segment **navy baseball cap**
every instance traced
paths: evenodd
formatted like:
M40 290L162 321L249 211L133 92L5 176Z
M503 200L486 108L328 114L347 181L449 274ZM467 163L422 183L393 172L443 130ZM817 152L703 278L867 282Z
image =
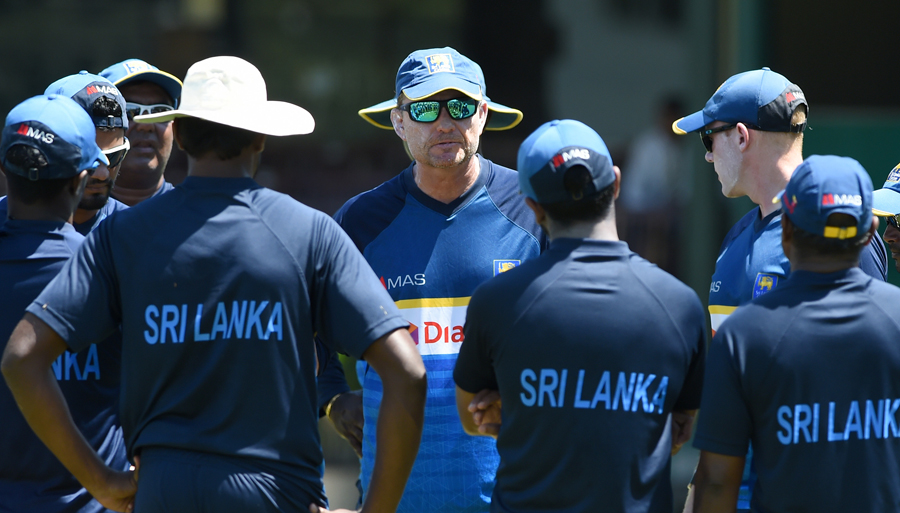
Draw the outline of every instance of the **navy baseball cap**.
M873 186L869 175L859 162L848 157L813 155L804 160L794 171L784 191L773 199L774 203L781 203L783 212L793 224L807 232L828 238L847 239L863 234L870 228L872 219ZM848 214L856 220L856 226L843 227L828 226L828 217L834 213Z
M91 74L83 70L76 74L67 76L54 82L48 86L44 93L45 95L56 94L69 97L81 105L84 110L90 114L96 127L111 128L122 128L128 130L128 121L126 111L126 103L124 98L116 87L108 80L98 75ZM119 103L122 114L118 116L112 116L100 117L93 114L93 103L103 95Z
M802 90L783 76L766 68L736 74L725 81L708 101L702 110L677 120L672 125L673 132L680 135L697 131L714 121L729 123L742 123L754 130L776 132L802 132L806 126L806 122L792 127L791 119L797 107L805 104L809 108Z
M514 127L524 118L521 111L493 102L487 97L484 75L479 65L450 47L419 50L411 53L402 63L396 75L395 90L395 97L368 108L360 110L358 114L373 125L385 129L394 129L390 120L390 111L397 107L397 100L402 93L413 101L421 100L445 90L456 90L476 100L485 100L491 115L485 130L506 130Z
M873 192L873 214L880 216L891 216L900 214L900 163L891 170L882 188Z
M95 169L100 163L109 164L95 140L96 132L92 119L79 104L66 96L56 95L40 95L26 100L12 109L7 116L0 138L0 160L5 171L34 180L69 178L77 175L83 170ZM7 161L7 152L13 145L23 145L37 149L44 155L48 165L40 168L24 169Z
M177 107L183 85L180 79L169 73L160 70L156 67L142 60L132 58L112 65L101 71L99 75L105 78L118 87L134 82L146 81L158 85L170 96Z
M611 157L608 148L600 136L592 129L583 123L575 120L566 119L547 122L526 138L519 148L517 162L519 185L523 194L541 204L573 202L592 195L607 187L615 181L615 174ZM567 170L576 166L584 166L590 173L592 180L586 184L583 190L577 193L571 193L566 189L564 179Z

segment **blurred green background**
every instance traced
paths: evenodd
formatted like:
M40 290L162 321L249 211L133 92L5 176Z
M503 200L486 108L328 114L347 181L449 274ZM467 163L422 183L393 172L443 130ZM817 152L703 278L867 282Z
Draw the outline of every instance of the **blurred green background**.
M900 81L899 50L893 25L900 16L900 2L848 2L832 0L125 0L103 3L64 0L0 1L0 113L43 90L52 81L85 68L94 73L115 62L136 56L182 78L192 62L214 55L237 55L255 63L267 81L269 98L296 103L310 110L318 124L310 136L269 139L258 181L330 214L349 198L388 179L409 163L400 142L392 132L376 129L359 118L356 111L392 97L395 71L406 54L421 48L453 46L483 66L490 98L525 112L523 124L507 132L488 132L482 139L483 154L494 161L514 168L517 147L530 131L551 118L576 118L592 126L605 138L627 181L631 141L654 123L660 102L671 96L681 97L685 114L699 110L719 84L734 73L767 65L801 86L811 106L804 154L842 154L858 159L870 173L877 189L900 158L900 96L893 90ZM718 247L728 228L752 206L749 200L726 200L694 134L679 139L688 156L682 176L691 191L682 211L661 214L681 217L681 228L668 251L679 254L673 272L696 290L705 303ZM330 469L350 468L329 485L334 505L353 505L353 453L327 428L322 430ZM680 492L697 454L688 449L676 459L675 491ZM170 182L179 183L185 175L185 156L176 150L166 175ZM891 261L890 281L900 283Z

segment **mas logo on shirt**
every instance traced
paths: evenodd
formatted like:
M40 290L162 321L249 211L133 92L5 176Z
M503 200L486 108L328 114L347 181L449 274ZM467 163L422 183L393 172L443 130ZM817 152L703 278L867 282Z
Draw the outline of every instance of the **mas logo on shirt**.
M494 276L507 271L521 264L521 260L494 260L493 262Z
M758 273L754 285L751 297L756 298L770 291L776 287L779 279L779 275L767 273Z
M452 58L450 54L434 54L425 58L428 65L429 74L441 72L455 72L455 70Z

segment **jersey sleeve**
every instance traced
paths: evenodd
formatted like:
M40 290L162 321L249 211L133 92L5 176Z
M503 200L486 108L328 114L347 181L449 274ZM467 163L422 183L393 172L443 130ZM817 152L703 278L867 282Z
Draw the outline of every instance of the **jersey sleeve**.
M408 323L403 319L394 303L360 252L334 220L322 214L314 217L312 228L315 232L312 244L313 255L309 265L314 266L307 274L313 277L309 285L315 330L331 352L340 351L359 359L372 342L396 329L407 327Z
M887 254L884 244L876 232L868 245L861 251L859 267L868 275L878 280L887 281Z
M697 432L694 438L694 446L702 450L725 455L738 456L746 455L751 434L751 417L741 388L740 371L741 365L736 359L735 340L734 331L725 329L716 335L710 345Z
M702 394L706 359L706 331L702 307L698 298L696 312L685 333L692 348L691 359L684 383L680 393L673 407L676 410L694 410L700 407Z
M27 311L44 321L61 337L65 340L70 349L76 352L111 335L121 323L120 299L114 265L109 244L109 231L99 229L87 237L73 257L68 260L60 272L28 307Z
M486 298L484 287L476 290L466 311L466 320L464 328L464 340L460 348L453 374L453 379L458 387L470 393L476 393L484 389L498 390L499 388L490 353L489 346L492 340L489 329L491 316L488 310L491 301Z

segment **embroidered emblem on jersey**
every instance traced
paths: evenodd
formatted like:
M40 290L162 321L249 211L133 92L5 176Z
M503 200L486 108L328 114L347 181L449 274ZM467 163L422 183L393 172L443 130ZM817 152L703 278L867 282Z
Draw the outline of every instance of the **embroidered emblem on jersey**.
M887 177L886 182L900 182L900 164L899 164L893 168Z
M434 54L425 58L428 65L429 74L441 72L455 72L455 69L452 58L450 54Z
M752 296L754 298L758 297L770 291L777 286L779 276L774 274L764 273L758 273L753 287Z
M521 260L493 260L494 276L507 271L521 264Z
M469 298L441 298L406 300L401 300L396 303L405 319L410 323L409 331L421 355L444 355L457 354L464 338L463 329Z

